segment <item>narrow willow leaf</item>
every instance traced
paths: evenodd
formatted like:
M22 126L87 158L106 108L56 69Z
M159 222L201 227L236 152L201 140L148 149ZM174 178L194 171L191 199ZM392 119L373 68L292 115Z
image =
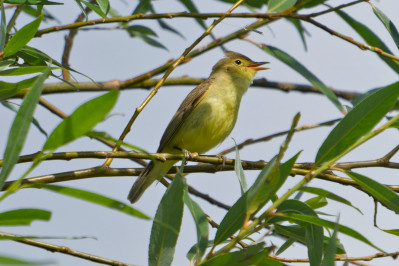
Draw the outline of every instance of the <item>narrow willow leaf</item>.
M318 151L316 158L316 164L321 164L337 157L347 152L348 149L358 140L373 129L376 124L380 121L393 106L397 100L399 95L399 82L398 82L379 90L369 95L358 104L340 121L330 133Z
M190 198L188 191L186 186L184 196L184 200L185 204L189 209L192 215L196 225L197 233L197 241L196 250L194 258L197 264L199 263L201 259L204 254L206 249L208 246L208 238L209 230L207 217L198 204Z
M76 3L80 9L82 13L82 15L83 13L87 22L88 18L88 17L85 9L82 4L80 0L75 0Z
M399 214L399 196L392 190L384 185L377 182L372 179L360 174L346 170L346 174L352 178L355 182L374 197L377 199L387 207L392 210L397 214Z
M45 265L52 265L56 264L56 262L52 260L39 260L41 261L26 260L18 258L0 255L0 264L3 265Z
M379 9L370 3L372 5L373 11L375 14L380 20L386 28L390 34L396 45L399 49L399 34L397 29L390 19Z
M328 0L304 0L299 3L299 4L301 8L312 8L323 3L327 1Z
M3 51L4 49L7 37L6 24L6 19L4 5L3 0L1 0L1 14L0 31L0 51Z
M192 0L178 0L192 13L199 13L199 12ZM207 27L202 19L196 18L196 22L205 30L207 29Z
M35 76L35 77L20 81L21 82L14 83L10 83L2 81L0 81L0 100L6 99L11 97L13 96L20 91L20 90L25 89L32 87L34 83L37 79L40 76Z
M280 266L284 265L281 262L267 258L270 251L268 248L264 248L265 243L259 243L259 244L248 247L242 250L238 251L220 255L212 258L199 265L204 266L222 266L227 265L231 266L248 265L261 265Z
M153 31L149 28L144 26L133 25L126 28L130 36L139 38L151 45L160 48L167 49L163 44L148 36L156 36L155 32Z
M310 265L320 265L322 259L323 249L323 242L324 240L323 229L320 225L311 224L297 223L301 226L305 228L305 237L306 245L308 249L308 254ZM300 201L296 200L286 200L275 210L279 213L289 214L293 214L300 213L304 215L308 215L310 217L318 218L316 212L310 207L306 204Z
M332 229L335 227L336 223L326 220L311 216L299 214L291 213L287 214L281 214L278 216L283 217L284 217L291 221L298 222L304 222ZM366 238L362 235L356 231L346 226L340 225L338 225L338 231L349 236L369 245L370 246L382 252L385 252L373 244Z
M82 1L84 0L80 1L89 8L100 16L100 17L105 18L106 18L106 15L99 6L91 3L87 1Z
M1 71L0 72L0 76L14 76L31 74L38 73L43 73L47 68L47 66L28 66L26 67L11 68ZM51 70L58 69L60 69L56 67L52 67Z
M6 0L3 2L11 4L20 4L37 5L63 5L63 3L56 2L44 0Z
M18 210L13 210L5 212L0 213L0 225L3 226L11 226L30 225L32 221L36 220L49 221L51 217L51 212L45 210L37 209L16 209Z
M291 22L297 30L299 34L304 47L305 51L307 51L307 45L305 35L306 34L310 35L309 34L306 30L302 24L301 20L292 18L287 18L287 21Z
M317 196L317 197L312 198L305 201L305 203L311 207L311 208L315 210L316 209L321 208L327 205L328 203L328 202L325 197L321 196Z
M184 203L183 200L183 196L186 185L184 178L180 174L176 174L174 179L166 191L159 204L156 212L151 231L149 250L149 266L158 265L171 265L173 258L176 244L179 233L182 220Z
M388 53L393 54L392 53L382 40L373 32L366 26L363 24L357 21L344 12L340 10L339 10L335 12L343 19L365 40L368 45L379 48L384 51ZM378 54L377 55L388 65L397 73L399 73L399 63L394 60L385 57Z
M327 198L344 204L354 208L362 214L363 214L357 207L353 206L351 202L333 193L323 189L314 187L305 187L305 186L299 189L299 190L303 192L311 193L317 195L322 196Z
M238 148L235 146L236 155L235 164L234 166L236 175L238 178L240 185L241 190L241 194L244 194L247 190L247 184L243 168L241 162Z
M215 246L222 242L239 230L243 225L245 221L258 207L253 203L256 196L260 194L259 191L262 185L259 179L263 180L267 178L274 168L278 165L276 157L275 157L266 165L259 175L257 179L253 185L239 198L227 213L220 224L215 237L214 244ZM252 210L250 209L252 204Z
M293 6L294 6L297 1L295 0L269 0L268 3L268 13L275 12L279 12L287 9Z
M280 166L278 163L277 157L274 157L261 171L253 185L241 196L227 213L220 224L215 237L215 245L217 245L225 240L236 232L241 228L248 217L257 213L275 194L285 181L289 174L296 160L300 153L299 153Z
M11 67L9 66L17 62L16 58L14 57L15 58L11 58L0 61L0 71L1 71L9 67Z
M97 3L100 8L105 15L107 15L110 10L110 5L109 0L96 0Z
M55 65L63 69L66 69L73 72L81 75L89 79L94 83L96 83L95 81L88 76L69 67L65 66L64 66L59 62L55 60L43 52L35 48L27 46L25 46L25 47L21 49L21 51L17 53L17 56L21 57L25 60L28 57L30 57L30 61L28 62L32 65L46 65L46 61L47 63L51 62ZM31 61L35 59L35 62Z
M11 172L16 162L24 144L32 119L33 115L35 109L40 96L42 90L42 86L44 82L47 78L50 72L50 66L45 72L37 78L29 91L26 96L20 107L11 127L8 137L7 146L6 146L3 158L3 165L0 174L0 188L2 188L5 181Z
M387 233L392 234L398 236L399 236L399 229L380 229L383 231Z
M119 94L117 91L111 91L81 105L69 116L62 121L54 130L50 135L43 147L44 150L53 150L88 133L97 123L101 122L104 118L111 110L115 104Z
M332 90L330 89L310 71L298 61L291 56L279 49L275 47L267 45L262 45L260 48L276 58L289 66L300 74L305 78L322 93L327 96L330 101L343 113L345 113L345 110Z
M280 255L282 253L286 250L293 244L297 241L296 240L291 238L290 238L285 242L283 243L276 252L276 256Z
M37 31L43 18L43 14L36 19L32 22L28 24L23 27L18 31L16 33L9 41L4 49L4 53L3 56L6 57L14 54L20 50L22 48L33 38Z
M34 117L32 119L32 123L45 137L49 137L48 136L46 132L41 126L38 120ZM0 100L0 105L1 103L4 107L9 109L16 113L18 112L18 109L17 109L11 104L7 102L1 101Z
M88 191L69 187L53 185L43 184L30 184L25 187L33 188L37 188L41 189L41 188L61 194L83 200L96 204L103 206L119 211L135 217L148 220L152 218L126 204L117 200L95 193Z
M333 233L329 241L325 250L323 261L321 265L322 266L334 266L335 264L335 257L337 250L337 243L336 238L337 240L338 226L338 220L335 226Z

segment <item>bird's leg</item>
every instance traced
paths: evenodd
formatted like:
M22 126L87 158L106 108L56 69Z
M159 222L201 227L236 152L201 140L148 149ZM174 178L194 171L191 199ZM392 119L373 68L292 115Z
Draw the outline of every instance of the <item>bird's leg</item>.
M191 152L183 148L182 148L175 146L174 148L180 151L184 154L186 160L190 160L199 155L197 152L195 152L191 153Z
M218 169L220 170L224 168L225 166L225 162L226 164L227 157L223 156L225 155L219 154L215 156L217 157L217 158L222 160L222 164L220 165L219 163L217 166Z

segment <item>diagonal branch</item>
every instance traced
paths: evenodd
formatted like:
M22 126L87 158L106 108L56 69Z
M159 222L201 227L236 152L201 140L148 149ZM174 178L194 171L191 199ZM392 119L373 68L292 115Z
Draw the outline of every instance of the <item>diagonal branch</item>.
M86 260L95 262L108 265L121 266L131 266L131 264L124 263L117 261L108 259L94 255L74 250L69 248L65 246L60 246L39 241L27 238L25 239L13 240L13 241L40 248L44 249L51 252L56 252L80 258ZM0 236L5 237L23 237L25 236L1 232L0 231Z

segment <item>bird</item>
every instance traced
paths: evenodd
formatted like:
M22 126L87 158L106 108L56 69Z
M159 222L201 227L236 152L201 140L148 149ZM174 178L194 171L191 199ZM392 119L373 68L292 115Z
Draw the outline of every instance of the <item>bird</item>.
M219 144L230 134L234 127L237 119L240 103L243 95L249 88L257 71L269 69L261 66L270 62L256 62L247 57L237 52L227 51L224 58L218 61L213 67L210 76L190 92L183 101L175 114L169 123L161 139L157 153L187 154L194 153L202 154L206 152ZM128 195L128 199L132 204L138 201L144 192L154 181L162 179L177 161L173 160L167 160L165 161L151 161L141 173L133 185Z

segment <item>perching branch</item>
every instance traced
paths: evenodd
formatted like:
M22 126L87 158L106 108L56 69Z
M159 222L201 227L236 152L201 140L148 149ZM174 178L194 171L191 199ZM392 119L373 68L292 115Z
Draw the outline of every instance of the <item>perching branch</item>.
M74 250L69 248L65 246L60 246L39 241L26 238L27 239L13 240L13 241L40 248L44 249L51 252L57 252L87 260L103 264L117 266L133 266L130 264L124 263L117 261L104 258L94 255ZM23 237L25 236L1 232L0 231L0 236L7 237Z

